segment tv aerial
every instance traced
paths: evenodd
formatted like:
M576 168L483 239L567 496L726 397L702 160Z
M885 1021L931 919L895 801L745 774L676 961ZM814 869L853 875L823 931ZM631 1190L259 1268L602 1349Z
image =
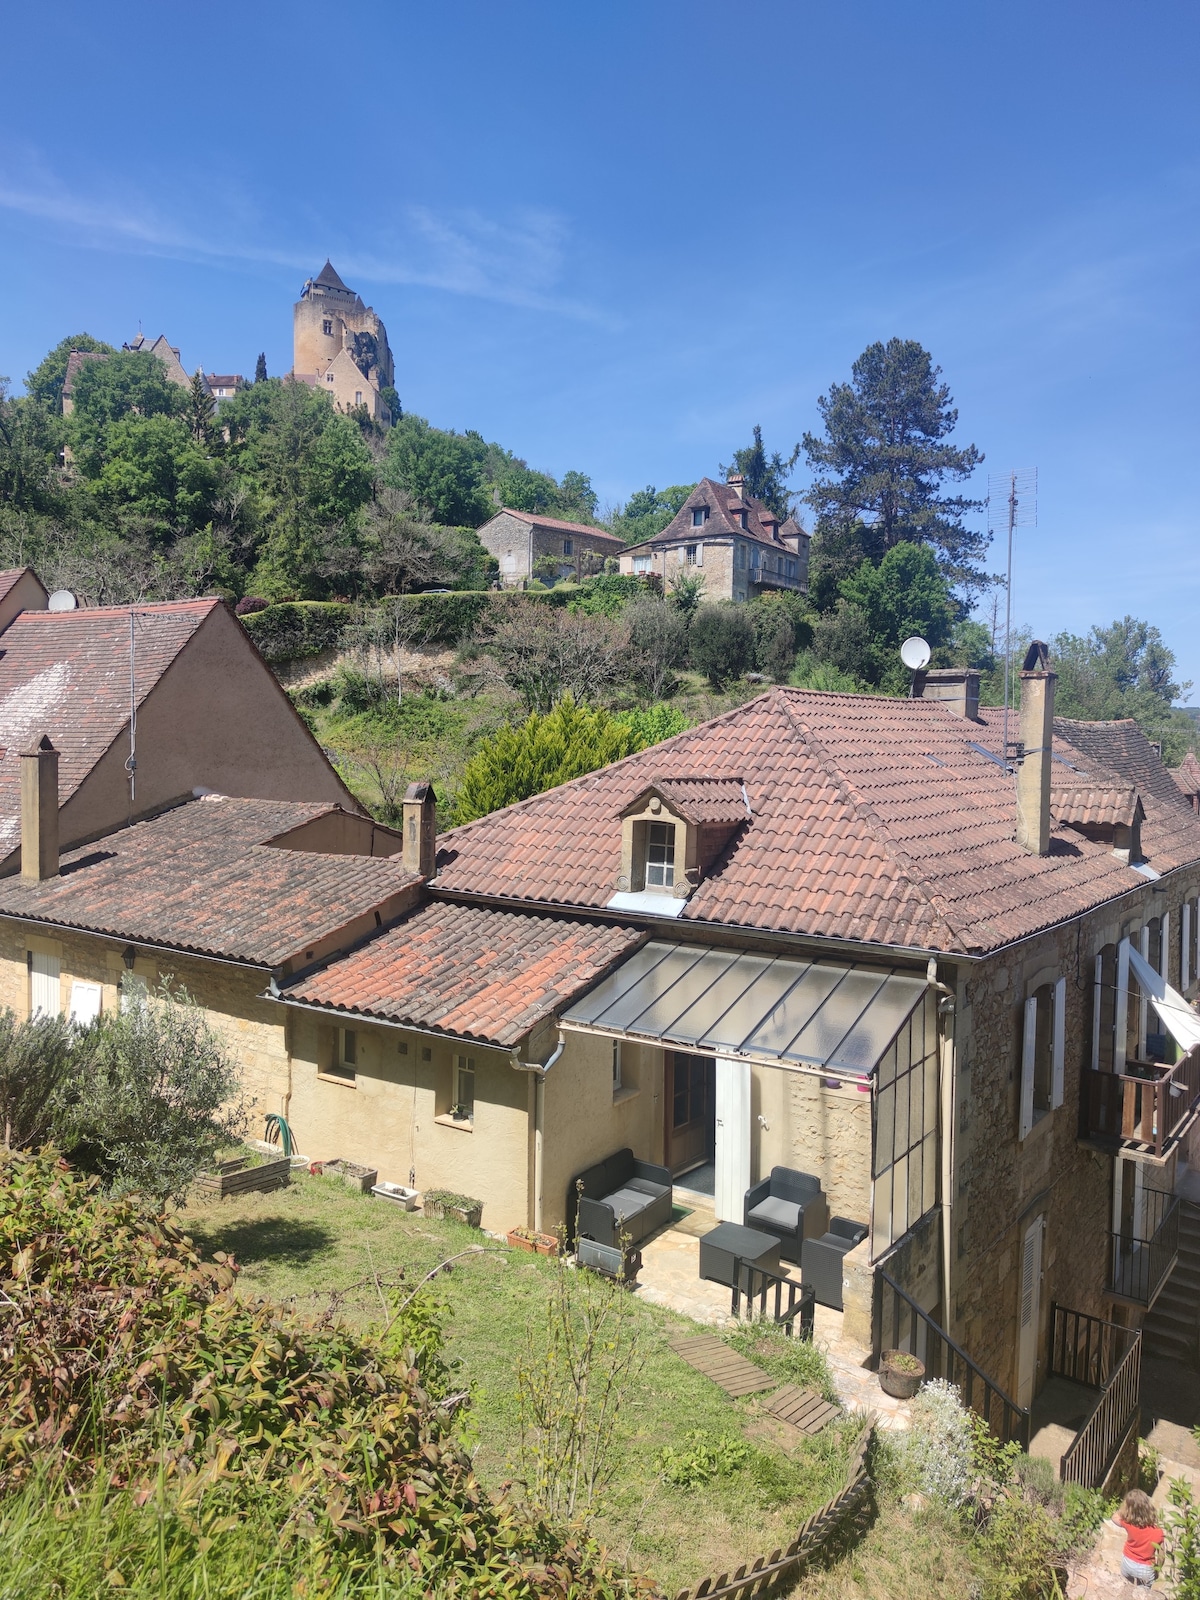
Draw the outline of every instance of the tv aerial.
M931 649L926 640L919 636L910 636L901 644L900 653L902 662L911 672L919 672L927 667L931 658Z

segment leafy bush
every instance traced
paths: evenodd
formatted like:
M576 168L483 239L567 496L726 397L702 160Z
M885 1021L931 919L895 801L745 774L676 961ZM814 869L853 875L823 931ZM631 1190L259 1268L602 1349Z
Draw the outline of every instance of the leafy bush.
M238 601L235 607L235 614L240 617L256 613L268 608L270 602L264 598L247 596Z
M606 572L584 580L576 597L569 602L569 609L586 614L621 615L629 604L647 594L647 586L642 577L631 575L623 575L618 572Z
M344 662L338 668L331 682L331 688L344 715L353 716L372 711L382 705L388 697L388 690L382 678L364 673L357 667Z
M1169 1511L1164 1519L1165 1567L1173 1582L1172 1593L1180 1600L1200 1600L1200 1507L1196 1503L1189 1483L1183 1479L1172 1479L1168 1492Z
M338 648L346 627L354 620L355 608L345 603L303 601L273 605L241 616L243 626L266 660L273 665L309 658Z
M692 619L689 632L689 645L692 662L698 670L705 674L714 690L718 692L729 682L739 678L752 667L755 655L755 636L753 626L744 606L723 602L718 604L700 606Z
M335 693L333 680L326 678L289 692L294 704L298 707L312 709L327 707L332 703Z
M953 1507L962 1505L969 1495L972 1473L972 1431L968 1415L954 1386L942 1380L934 1380L924 1384L910 1405L911 1425L905 1447L909 1466L920 1489L932 1498Z
M751 1447L744 1441L728 1436L717 1436L703 1429L695 1429L685 1433L683 1446L679 1449L667 1446L658 1453L657 1462L660 1471L667 1481L677 1486L689 1489L701 1487L719 1477L724 1477L745 1466L751 1458Z
M0 1130L4 1147L23 1150L51 1139L64 1097L78 1072L72 1053L76 1030L63 1017L39 1015L21 1023L10 1009L0 1012Z
M223 1255L207 1265L172 1223L135 1196L111 1199L48 1153L0 1157L0 1498L29 1485L39 1494L65 1477L74 1503L90 1490L118 1518L154 1495L160 1539L200 1533L205 1543L243 1522L272 1527L280 1561L325 1568L330 1585L368 1573L403 1584L416 1575L424 1588L524 1600L552 1591L586 1595L630 1592L585 1539L571 1540L484 1493L425 1383L443 1385L433 1307L412 1301L379 1337L355 1332L329 1317L309 1322L235 1293L237 1267Z
M689 725L688 720L678 708L664 703L660 703L641 709L614 713L611 720L620 726L628 728L638 742L634 746L635 750L652 746L685 731Z

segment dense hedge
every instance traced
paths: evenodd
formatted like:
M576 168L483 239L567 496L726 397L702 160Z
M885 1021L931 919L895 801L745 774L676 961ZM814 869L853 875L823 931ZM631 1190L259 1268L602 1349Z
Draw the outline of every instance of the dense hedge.
M275 665L315 656L338 647L345 629L358 616L358 608L349 604L334 602L295 602L270 605L265 609L243 615L239 619L266 660Z

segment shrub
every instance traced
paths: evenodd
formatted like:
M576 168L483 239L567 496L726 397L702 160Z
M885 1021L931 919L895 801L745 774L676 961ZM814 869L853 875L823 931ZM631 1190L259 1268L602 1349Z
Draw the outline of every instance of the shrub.
M355 608L345 603L306 601L273 605L241 615L242 624L266 660L273 665L312 657L338 648L345 628L354 620Z
M925 1383L911 1404L911 1427L905 1446L909 1466L920 1489L932 1498L953 1507L961 1506L967 1499L971 1481L972 1457L972 1431L967 1413L954 1386L941 1379Z
M673 670L682 664L687 654L688 631L685 614L676 607L656 598L637 598L625 608L623 619L629 631L629 676L641 691L653 698L658 698L674 689L676 682Z
M658 1469L668 1482L687 1489L701 1487L719 1477L724 1477L745 1466L751 1458L751 1448L745 1441L726 1436L716 1436L701 1428L685 1433L683 1447L677 1450L669 1446L662 1448L657 1457Z
M705 674L714 690L718 692L729 682L739 678L753 666L755 645L754 629L744 607L730 602L701 606L694 615L689 629L689 647L692 661L696 668Z
M678 708L667 704L659 703L646 708L615 713L612 718L613 722L630 730L637 742L633 747L635 751L661 742L685 731L689 725L688 720Z
M238 601L235 607L235 614L240 617L256 613L267 609L270 602L263 598L247 596Z
M358 667L342 662L331 681L331 688L344 715L353 716L372 711L380 707L389 698L387 688L382 678L364 673Z

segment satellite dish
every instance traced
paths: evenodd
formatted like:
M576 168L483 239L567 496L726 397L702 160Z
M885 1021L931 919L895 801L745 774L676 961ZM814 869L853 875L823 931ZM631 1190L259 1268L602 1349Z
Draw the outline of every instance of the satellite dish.
M901 660L906 667L913 671L923 670L928 664L931 658L931 650L929 644L920 636L911 636L902 643L900 650Z
M78 603L76 597L70 590L62 589L51 594L48 601L48 609L52 612L66 612L76 610Z

